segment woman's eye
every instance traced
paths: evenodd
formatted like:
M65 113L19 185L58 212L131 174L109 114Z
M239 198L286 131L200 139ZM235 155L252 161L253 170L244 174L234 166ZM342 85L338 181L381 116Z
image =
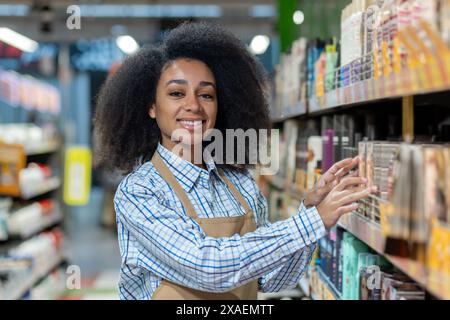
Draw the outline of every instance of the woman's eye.
M213 98L213 96L208 94L202 94L201 97L205 99L212 100Z
M170 96L177 97L182 97L183 95L183 93L181 92L176 91L169 93Z

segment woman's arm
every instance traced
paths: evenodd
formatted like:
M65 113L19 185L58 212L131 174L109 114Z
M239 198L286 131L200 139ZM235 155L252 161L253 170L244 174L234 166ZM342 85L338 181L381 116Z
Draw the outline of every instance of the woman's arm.
M263 292L276 292L287 289L290 289L296 286L310 262L316 246L315 242L304 247L291 255L284 263L274 270L266 274L259 279L259 289ZM258 189L258 198L257 202L258 206L257 217L258 226L270 227L270 223L268 220L268 207L266 199ZM305 207L302 203L298 210L298 214L300 215L304 212L309 211L308 215L318 215L315 207L307 209ZM325 228L320 233L325 235ZM253 186L257 189L256 182Z
M275 270L267 274L260 279L260 290L264 292L277 292L281 290L293 288L297 285L304 272L309 265L313 254L316 247L316 243L312 243L295 253L281 266ZM320 204L338 184L345 175L358 164L359 160L357 157L352 159L345 159L333 165L321 178L313 189L307 193L307 197L298 209L300 215L304 210L311 210L318 214L316 206ZM267 207L267 202L265 198L258 189L255 182L254 186L258 194L258 224L261 225L269 226ZM350 177L356 177L352 175L346 179L348 181Z
M305 209L292 218L266 226L262 226L255 231L242 236L236 235L226 238L214 238L206 236L196 222L182 213L160 204L157 198L149 188L133 183L120 185L115 198L116 211L120 222L129 234L138 241L139 247L131 252L122 252L122 256L135 256L134 262L141 268L146 269L162 278L181 285L209 292L225 292L275 271L289 262L293 255L303 250L311 251L311 245L324 235L325 231L320 217L315 210Z

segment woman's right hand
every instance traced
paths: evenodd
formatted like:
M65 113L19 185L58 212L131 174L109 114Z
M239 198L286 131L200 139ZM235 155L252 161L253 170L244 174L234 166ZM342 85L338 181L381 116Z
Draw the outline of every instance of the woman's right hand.
M336 225L340 217L357 209L358 205L356 202L368 197L371 193L375 193L377 189L376 187L368 188L366 187L367 183L367 179L358 177L349 176L342 179L328 194L317 207L317 209L326 229L329 229L335 225Z
M305 208L309 208L314 206L318 206L326 196L332 189L338 182L339 184L340 179L348 174L348 172L355 168L359 162L359 157L352 158L348 158L336 163L320 177L319 181L315 185L311 190L307 192L304 201ZM358 175L356 171L353 175Z

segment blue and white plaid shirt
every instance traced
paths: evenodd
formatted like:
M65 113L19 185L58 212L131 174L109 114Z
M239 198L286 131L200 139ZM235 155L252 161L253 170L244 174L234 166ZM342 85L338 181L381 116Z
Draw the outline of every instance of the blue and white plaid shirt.
M258 229L242 236L237 234L227 238L214 238L206 236L196 221L186 215L181 202L171 188L162 178L151 162L146 162L122 180L115 195L115 207L117 215L118 235L122 261L119 285L120 299L151 299L153 293L163 279L188 287L209 292L226 292L255 279L259 279L259 289L264 292L273 292L294 287L309 264L317 242L326 232L322 221L315 207L308 209L301 205L296 215L284 221L269 224L267 202L249 172L239 173L225 169L224 173L241 193L254 212ZM213 161L206 162L207 171L179 157L159 144L157 150L184 190L200 218L225 217L244 215L244 211L218 173Z

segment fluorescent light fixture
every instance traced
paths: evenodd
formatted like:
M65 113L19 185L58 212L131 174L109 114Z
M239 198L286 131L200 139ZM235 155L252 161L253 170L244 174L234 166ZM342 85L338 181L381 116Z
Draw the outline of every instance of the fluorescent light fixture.
M293 15L293 22L297 25L299 25L303 23L305 19L304 13L302 11L298 10L296 10Z
M34 52L38 47L39 46L37 42L9 28L4 27L0 27L0 41L1 41L17 48L23 51L28 52Z
M133 54L134 53L139 49L139 45L138 44L134 38L128 35L123 35L118 37L117 36L116 42L117 46L125 53L129 55Z
M30 9L28 5L7 4L0 4L0 16L27 16L29 13Z
M264 35L256 35L252 40L250 44L250 51L257 55L264 54L269 46L270 44L270 39L268 36Z
M268 18L273 17L276 15L276 11L274 6L272 5L254 5L250 7L249 12L249 16L257 18Z
M220 17L222 14L222 10L220 6L216 5L144 5L134 4L132 5L128 4L106 5L91 5L87 4L85 5L80 5L81 12L81 16L86 17L125 17L148 18L175 17L183 18L184 17L200 17L209 18Z

